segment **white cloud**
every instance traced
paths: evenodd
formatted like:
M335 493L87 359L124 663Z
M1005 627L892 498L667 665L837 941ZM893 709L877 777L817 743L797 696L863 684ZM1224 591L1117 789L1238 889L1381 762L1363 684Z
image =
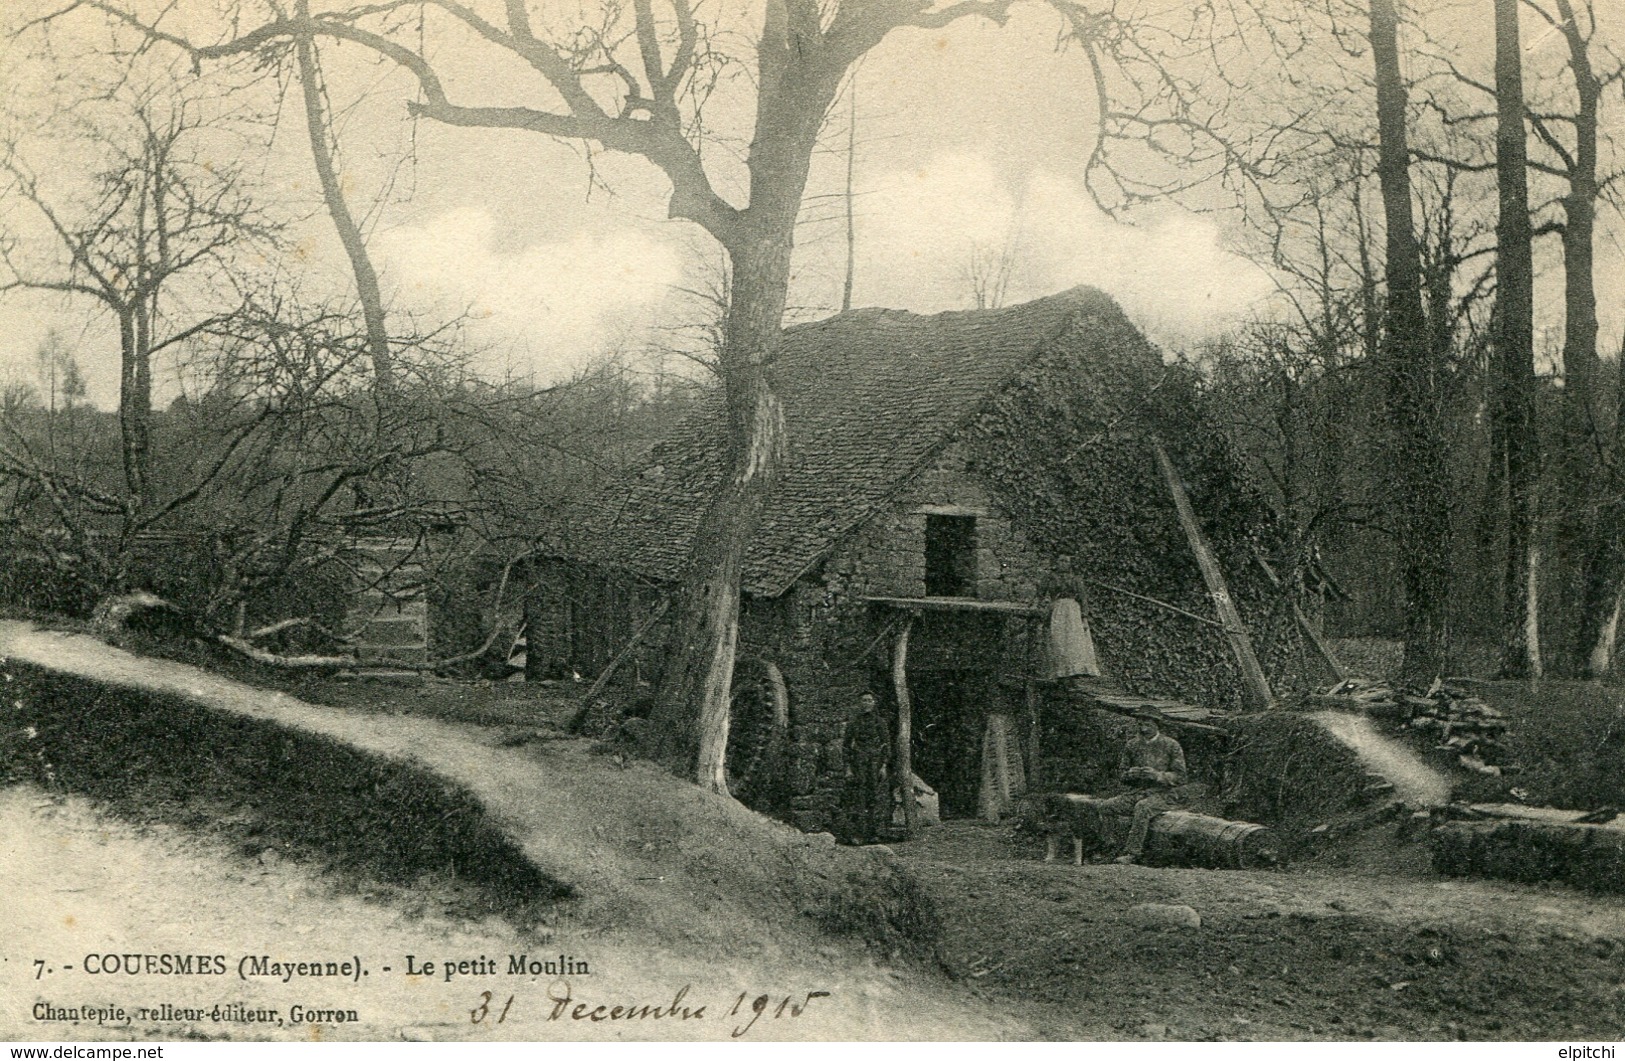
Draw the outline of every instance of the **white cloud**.
M971 154L937 155L909 169L893 169L875 179L879 190L865 199L859 233L862 257L859 276L860 302L930 311L969 306L972 296L966 270L974 249L996 253L1009 242L1015 254L1007 302L1023 301L1080 284L1094 285L1115 297L1131 315L1177 335L1209 333L1258 304L1273 290L1265 272L1223 248L1220 229L1211 220L1173 206L1139 212L1133 225L1114 220L1098 209L1078 181L1040 168L1014 189L991 159Z
M400 304L444 314L468 311L472 338L494 348L495 356L509 363L489 366L534 372L539 379L550 379L589 360L625 329L646 323L681 276L680 258L672 247L631 228L580 229L562 240L530 244L511 251L499 250L497 220L483 208L460 208L441 214L421 225L401 226L379 234L377 243L384 270Z
M1114 295L1130 314L1189 335L1211 331L1248 312L1271 294L1273 286L1264 270L1223 248L1220 230L1212 220L1171 205L1154 210L1141 209L1134 225L1115 221L1099 210L1080 185L1052 173L1038 171L1030 181L1021 218L1022 242L1032 253L1051 289L1082 283L1092 284Z

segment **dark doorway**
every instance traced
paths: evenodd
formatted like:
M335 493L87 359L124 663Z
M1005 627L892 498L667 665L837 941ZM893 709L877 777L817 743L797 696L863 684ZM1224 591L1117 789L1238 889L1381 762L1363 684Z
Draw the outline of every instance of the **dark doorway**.
M925 525L925 592L927 596L975 596L976 563L975 516L927 515Z
M975 817L979 811L982 758L982 744L989 676L980 671L914 671L909 680L913 709L911 752L914 772L937 791L942 818Z

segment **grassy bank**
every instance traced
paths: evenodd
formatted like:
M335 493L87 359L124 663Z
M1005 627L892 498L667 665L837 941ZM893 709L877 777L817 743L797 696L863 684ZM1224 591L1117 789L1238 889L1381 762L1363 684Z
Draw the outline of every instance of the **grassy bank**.
M470 792L415 764L371 754L335 740L272 722L224 712L167 693L105 684L12 659L3 664L9 702L3 747L8 776L94 797L128 820L162 822L227 836L252 858L264 854L320 863L360 879L407 886L433 879L439 889L453 885L461 901L524 920L569 895L570 888L546 876L489 820L484 807Z

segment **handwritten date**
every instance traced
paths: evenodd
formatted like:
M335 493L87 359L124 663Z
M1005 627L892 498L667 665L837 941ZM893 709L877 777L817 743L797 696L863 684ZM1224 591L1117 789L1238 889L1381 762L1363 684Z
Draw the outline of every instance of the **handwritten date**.
M620 1004L602 1003L574 996L569 980L559 979L548 986L546 997L549 1004L544 1020L549 1021L586 1021L591 1023L633 1021L669 1021L682 1022L708 1019L713 1008L691 998L692 985L686 984L677 990L669 1003L661 1004L638 1001ZM733 1025L729 1036L736 1039L746 1036L762 1019L775 1020L800 1018L816 999L831 997L829 991L814 990L800 994L778 995L741 992L728 1009L716 1015ZM516 994L499 1001L491 991L484 991L470 1012L471 1024L503 1024L515 1010Z

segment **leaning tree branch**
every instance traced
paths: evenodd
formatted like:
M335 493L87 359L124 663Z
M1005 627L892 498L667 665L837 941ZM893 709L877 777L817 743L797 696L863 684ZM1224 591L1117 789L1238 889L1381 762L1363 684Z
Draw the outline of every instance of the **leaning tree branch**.
M382 392L391 390L394 375L385 314L378 276L361 231L346 201L329 139L329 129L318 78L316 50L309 35L295 40L295 54L311 153L331 221L349 260L361 305L369 353L373 362L374 378ZM298 13L308 17L308 0L299 0Z
M356 666L355 657L310 655L284 656L257 647L246 640L225 634L215 636L216 641L256 662L281 668L300 669L341 669Z

